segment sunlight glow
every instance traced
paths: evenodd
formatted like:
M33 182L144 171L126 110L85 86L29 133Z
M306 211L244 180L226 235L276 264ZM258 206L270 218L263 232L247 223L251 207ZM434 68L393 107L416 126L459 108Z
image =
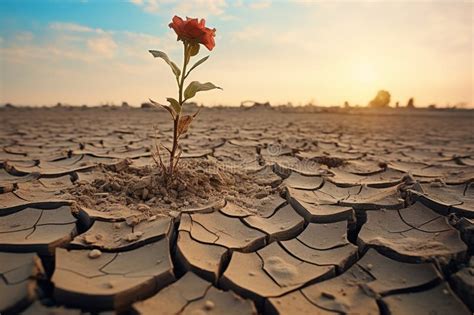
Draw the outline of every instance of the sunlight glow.
M380 90L388 90L392 96L392 106L398 101L404 104L413 96L418 106L474 106L473 81L473 1L450 1L267 1L255 6L256 1L209 1L193 0L113 1L90 0L86 1L0 1L0 103L40 105L62 103L81 105L120 104L124 101L137 106L151 98L164 103L167 96L177 92L173 83L156 74L169 71L168 66L154 60L148 50L167 51L172 61L182 64L182 51L176 47L176 37L168 26L174 15L206 18L206 24L216 29L216 46L208 66L200 68L190 79L197 80L204 77L224 88L223 92L202 93L196 96L196 102L208 105L239 105L245 99L277 105L290 103L303 105L314 99L315 105L328 106L343 105L346 101L352 105L366 106ZM204 57L205 51L201 49L200 56Z
M353 70L353 76L356 81L361 84L366 85L372 86L377 83L378 75L377 71L375 68L372 64L364 62L360 62L362 63L355 64Z

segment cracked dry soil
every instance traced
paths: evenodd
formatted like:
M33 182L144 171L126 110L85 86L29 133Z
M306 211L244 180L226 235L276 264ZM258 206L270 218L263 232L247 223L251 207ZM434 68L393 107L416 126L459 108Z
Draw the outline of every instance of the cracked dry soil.
M156 173L150 151L156 140L168 143L171 127L164 112L129 108L1 108L0 120L0 312L7 314L75 313L111 311L126 314L215 314L320 314L343 313L378 314L471 314L473 310L474 238L474 138L472 134L472 113L421 112L410 115L342 115L323 113L285 113L269 109L205 109L182 142L181 180L165 190ZM152 127L157 123L160 131L157 135Z

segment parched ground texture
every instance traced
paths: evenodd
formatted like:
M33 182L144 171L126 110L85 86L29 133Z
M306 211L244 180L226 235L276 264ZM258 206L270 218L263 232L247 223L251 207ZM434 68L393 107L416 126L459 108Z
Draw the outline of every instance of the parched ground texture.
M284 113L267 109L204 109L182 141L181 181L168 189L160 185L151 155L156 141L169 145L172 126L166 112L149 109L117 108L2 108L0 112L0 314L63 314L98 313L108 311L131 314L471 314L474 307L474 113L415 113L411 115L351 115L320 113Z

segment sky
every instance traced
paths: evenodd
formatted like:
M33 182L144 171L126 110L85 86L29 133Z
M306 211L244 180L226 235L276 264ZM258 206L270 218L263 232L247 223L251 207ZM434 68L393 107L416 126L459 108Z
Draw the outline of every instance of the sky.
M174 15L205 18L207 26L216 28L216 47L211 53L202 46L199 57L211 55L189 78L202 82L210 81L224 89L198 93L194 100L205 105L237 105L246 100L269 102L274 105L291 103L295 105L313 104L323 106L341 105L346 101L353 105L366 105L381 88L390 91L393 106L398 101L403 107L412 96L417 106L427 106L431 104L474 107L474 42L474 2L457 0L419 1L402 0L382 1L335 1L257 0L253 1L207 0L0 0L0 102L22 105L50 105L58 103L80 105L120 104L124 101L137 106L150 98L162 103L169 97L177 97L176 83L168 66L147 52L152 49L165 51L179 66L182 62L182 46L168 25Z

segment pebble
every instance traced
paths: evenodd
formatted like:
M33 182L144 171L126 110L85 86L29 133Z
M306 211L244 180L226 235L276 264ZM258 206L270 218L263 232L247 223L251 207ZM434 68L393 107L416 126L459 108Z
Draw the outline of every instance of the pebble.
M99 187L105 184L105 180L101 178L96 179L94 181L94 185L95 187Z
M109 186L115 191L120 191L121 189L120 185L116 182L114 182Z
M169 212L169 215L172 217L176 218L178 217L180 213L177 211L173 210Z
M94 249L90 251L88 255L89 258L94 259L100 257L102 253L101 251L97 249Z
M141 200L142 198L142 200L146 200L148 198L149 192L147 188L144 188L142 192Z
M1 190L0 193L5 193L14 191L15 188L13 184L7 184L9 185L4 185L3 188L2 192Z
M97 240L97 239L95 235L91 235L87 234L84 237L84 242L88 244L92 244L98 241Z
M124 239L129 242L131 242L137 240L138 238L134 233L130 233L126 235Z
M132 242L138 240L143 234L143 232L141 232L137 231L137 232L127 234L125 237L125 240L129 242Z
M335 300L336 297L333 295L327 292L322 292L321 295L326 298L333 300Z
M261 193L257 193L255 196L255 198L259 199L263 199L263 198L267 197L267 193L265 192L259 192Z
M176 199L178 195L178 192L176 190L172 189L169 191L169 192L172 198Z
M150 210L150 206L149 206L145 204L140 204L137 206L137 210L141 211L142 212L148 211Z
M102 185L101 190L104 191L109 192L113 189L111 189L111 184L109 183L104 183L106 184Z
M184 183L180 183L178 186L178 191L180 192L186 190L186 185Z
M129 161L126 160L122 160L122 161L114 165L113 164L115 171L119 172L127 168L129 164Z
M126 218L126 223L127 225L132 227L138 224L139 222L139 220L137 216L131 216Z
M210 300L206 300L204 306L204 307L206 310L210 310L214 309L215 305L215 303L214 302Z
M429 185L432 187L436 188L440 188L444 186L445 186L443 182L439 180L436 180L432 182L431 181Z
M113 281L109 281L105 283L104 284L105 287L110 289L114 288L114 283Z

